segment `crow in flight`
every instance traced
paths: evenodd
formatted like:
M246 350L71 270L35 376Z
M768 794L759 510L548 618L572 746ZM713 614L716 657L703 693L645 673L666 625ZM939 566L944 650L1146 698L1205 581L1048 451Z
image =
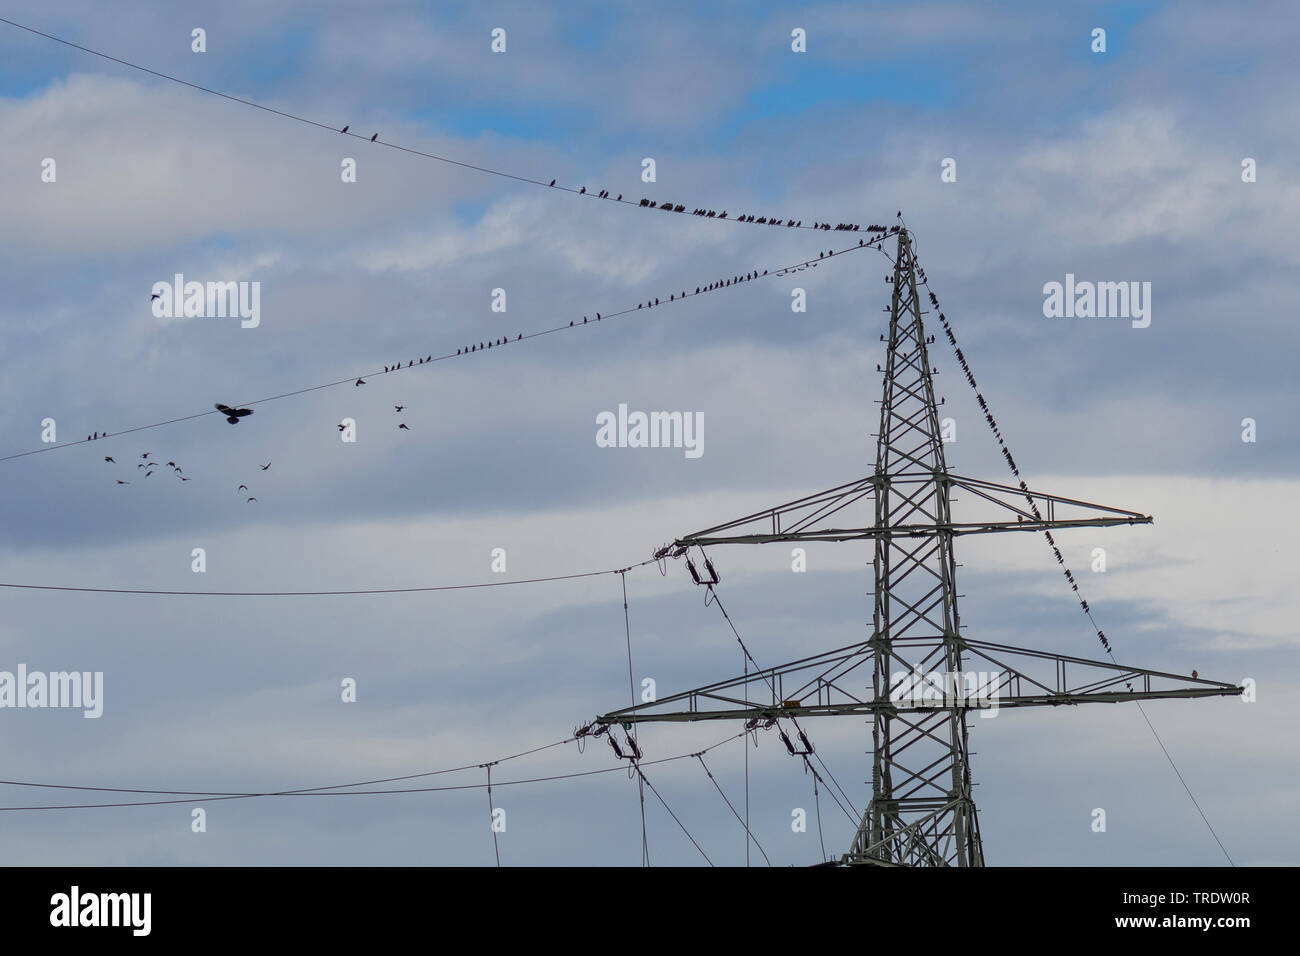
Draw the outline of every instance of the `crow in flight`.
M271 465L271 463L267 463L266 465L260 466L262 471L265 471L269 469Z
M405 423L400 423L398 427L401 430L410 430L407 425L403 424Z
M253 410L244 408L237 409L221 403L215 403L214 407L220 412L228 417L225 419L232 424L237 424L240 418L253 414Z
M246 485L242 484L241 483L238 487L237 492L240 491L245 491L249 490Z
M112 463L116 463L114 459L110 456L105 456L104 461Z
M246 503L250 503L259 500L254 497L249 497L246 502Z
M403 410L404 410L405 406L403 405L395 405L395 411L399 413Z

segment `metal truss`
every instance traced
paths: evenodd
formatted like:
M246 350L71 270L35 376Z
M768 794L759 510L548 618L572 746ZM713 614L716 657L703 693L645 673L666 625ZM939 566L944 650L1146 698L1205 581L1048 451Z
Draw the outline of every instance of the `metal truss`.
M984 856L971 780L968 721L972 711L988 716L1005 708L1238 695L1243 689L1231 684L966 638L961 633L955 578L954 540L962 535L1153 523L1147 514L953 474L947 470L924 323L913 246L905 228L898 233L875 472L869 476L685 536L658 550L655 557L681 556L691 548L725 544L873 540L874 606L870 639L600 716L590 727L647 722L742 720L750 727L771 726L782 718L861 715L872 720L872 795L843 864L983 866ZM951 514L958 492L964 504L960 521ZM1041 507L1025 509L1029 496Z

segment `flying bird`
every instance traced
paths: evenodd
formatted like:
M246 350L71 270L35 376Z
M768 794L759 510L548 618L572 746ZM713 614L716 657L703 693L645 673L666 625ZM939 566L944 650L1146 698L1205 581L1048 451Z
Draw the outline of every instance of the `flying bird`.
M156 300L160 298L160 294L158 293L153 293L151 297L151 301Z
M117 480L116 481L117 484L122 485L128 484L131 482L120 480L121 479Z
M407 425L403 423L399 423L398 428L401 430L410 430Z
M269 461L267 464L260 466L262 471L266 471L267 470L271 467L271 463Z
M355 383L355 386L360 386L366 384L363 378L358 378Z
M112 463L116 463L114 459L110 456L105 456L104 461Z
M403 410L404 410L405 406L403 405L395 405L395 411L399 413Z
M240 484L237 489L237 491L245 491L249 490L247 486L243 484Z
M215 403L214 407L220 412L228 417L225 419L232 424L237 424L240 418L253 414L253 410L245 408L236 409L221 403Z
M259 500L254 497L249 497L246 502L246 503L250 503Z

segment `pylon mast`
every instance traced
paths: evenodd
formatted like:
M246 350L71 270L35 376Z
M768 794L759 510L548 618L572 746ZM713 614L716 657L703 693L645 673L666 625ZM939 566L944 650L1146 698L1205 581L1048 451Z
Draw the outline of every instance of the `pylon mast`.
M946 866L983 866L985 861L974 797L969 748L969 711L995 703L998 708L1241 694L1235 685L963 638L958 607L954 539L969 534L1152 523L1150 516L1055 495L1031 492L1046 508L1041 516L1024 509L1022 489L951 474L946 464L913 247L907 230L898 226L875 472L870 476L678 539L657 553L662 558L717 543L874 540L874 607L869 640L599 717L589 728L653 721L745 720L748 727L771 726L782 718L859 714L872 717L871 798L842 862L850 864ZM963 491L984 513L953 520L953 490ZM860 691L870 665L870 685Z

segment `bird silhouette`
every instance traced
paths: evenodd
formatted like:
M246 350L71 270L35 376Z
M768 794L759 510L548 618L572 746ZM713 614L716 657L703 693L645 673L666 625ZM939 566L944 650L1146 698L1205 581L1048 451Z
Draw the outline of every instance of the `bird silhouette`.
M358 378L355 383L355 386L360 386L366 384L363 378Z
M549 185L553 187L554 185L555 187L556 180L552 179Z
M1198 677L1198 673L1196 670L1192 670L1191 675L1193 679L1197 679Z
M159 299L161 297L159 293L153 293L151 297L151 301Z
M246 501L246 503L249 503L257 501L256 497L249 497Z
M350 124L342 128L341 133L342 133L346 134L349 130L350 128Z
M240 418L253 414L253 410L244 408L237 409L221 403L215 403L214 407L220 412L226 416L226 420L232 424L238 424Z
M237 489L237 491L245 491L249 490L247 486L243 484L240 484Z
M122 485L128 484L131 482L120 480L121 479L117 480L116 481L117 484Z
M407 425L403 423L399 423L398 428L400 430L410 430Z
M142 453L140 457L143 459L147 459L148 458L150 453L148 452L144 452L146 453Z
M371 140L370 140L372 143L377 141L377 135L379 134L375 133L377 134L372 135Z
M184 481L188 481L192 480L192 479L184 477L180 477L180 480Z
M403 405L395 405L394 407L396 412L400 413L406 407Z
M270 461L266 464L261 466L261 470L264 471L268 470L271 466L271 465Z
M114 459L110 456L105 456L104 461L112 463L116 463Z

